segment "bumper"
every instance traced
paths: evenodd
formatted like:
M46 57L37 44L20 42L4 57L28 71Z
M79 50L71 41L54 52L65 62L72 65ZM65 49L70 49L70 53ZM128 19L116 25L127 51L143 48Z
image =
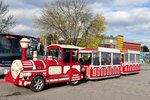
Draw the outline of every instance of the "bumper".
M10 68L11 67L3 67L5 68L1 67L0 68L0 75L5 75L9 72Z
M17 78L15 79L12 77L11 72L10 70L5 77L5 81L9 83L18 84L18 82Z
M31 82L30 80L22 79L19 78L20 74L18 76L16 79L13 78L11 74L11 71L9 71L7 75L5 77L5 81L9 83L15 84L21 86L30 86Z

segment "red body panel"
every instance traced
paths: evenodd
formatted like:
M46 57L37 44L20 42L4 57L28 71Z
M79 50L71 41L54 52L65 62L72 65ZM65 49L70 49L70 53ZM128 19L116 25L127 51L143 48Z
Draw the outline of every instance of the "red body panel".
M121 66L120 65L112 66L106 66L108 67L103 66L99 66L95 67L92 65L84 65L85 73L85 77L91 79L98 79L105 78L109 77L120 76L121 70Z
M136 73L140 71L141 69L141 65L139 64L126 64L122 63L121 66L122 67L121 74L125 74Z
M28 63L24 62L26 61L21 61L23 65L24 69L19 73L16 79L13 78L11 73L11 69L8 73L5 78L6 82L12 83L20 86L30 86L32 81L34 77L38 76L42 76L45 80L45 83L48 84L63 82L78 80L79 80L83 79L83 75L81 73L81 66L82 65L78 64L62 65L60 62L54 59L55 60L45 60L39 61L41 60L33 61L28 61ZM20 77L21 72L22 73L31 73L31 76L23 78ZM69 66L67 70L63 67L68 66ZM55 71L54 72L54 74L52 74L51 70ZM61 72L59 73L55 70L58 70ZM36 69L35 70L33 66L35 66ZM57 69L56 68L58 66L60 67ZM64 72L65 71L67 72Z

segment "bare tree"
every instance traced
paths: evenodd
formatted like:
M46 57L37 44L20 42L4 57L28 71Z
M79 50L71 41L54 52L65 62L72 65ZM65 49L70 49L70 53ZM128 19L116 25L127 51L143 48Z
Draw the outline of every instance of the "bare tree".
M3 2L3 0L1 0L0 3L0 33L8 33L10 28L13 26L14 26L15 22L15 21L12 15L8 15L9 10L8 9L8 5L4 5Z
M79 45L80 41L84 40L79 38L83 37L87 33L98 34L96 33L88 32L91 30L92 32L91 26L93 26L92 12L91 11L89 8L87 8L85 0L58 0L55 2L51 2L53 3L47 4L46 3L45 8L41 9L41 14L40 18L37 19L36 22L39 26L41 28L47 33L51 34L55 34L58 37L62 39L68 44Z

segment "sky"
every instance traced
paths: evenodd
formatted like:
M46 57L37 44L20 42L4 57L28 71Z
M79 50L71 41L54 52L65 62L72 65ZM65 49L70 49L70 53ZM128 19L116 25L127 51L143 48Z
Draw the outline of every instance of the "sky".
M140 43L138 44L147 45L150 49L150 0L87 0L87 7L89 7L93 12L93 14L100 13L102 13L106 18L107 23L107 27L106 32L102 33L104 34L117 36L118 35L123 35L124 37L124 41L127 42ZM56 0L3 0L4 4L8 4L9 6L9 14L15 15L14 16L16 20L16 26L11 29L10 31L15 34L20 34L24 33L26 35L33 36L37 36L38 32L38 31L35 27L35 18L39 17L40 15L40 9L43 8L46 3Z

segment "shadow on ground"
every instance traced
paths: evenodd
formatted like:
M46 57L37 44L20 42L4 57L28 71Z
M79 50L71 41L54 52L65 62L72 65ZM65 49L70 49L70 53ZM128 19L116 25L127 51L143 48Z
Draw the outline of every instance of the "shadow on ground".
M4 79L5 77L5 75L0 75L0 79Z

